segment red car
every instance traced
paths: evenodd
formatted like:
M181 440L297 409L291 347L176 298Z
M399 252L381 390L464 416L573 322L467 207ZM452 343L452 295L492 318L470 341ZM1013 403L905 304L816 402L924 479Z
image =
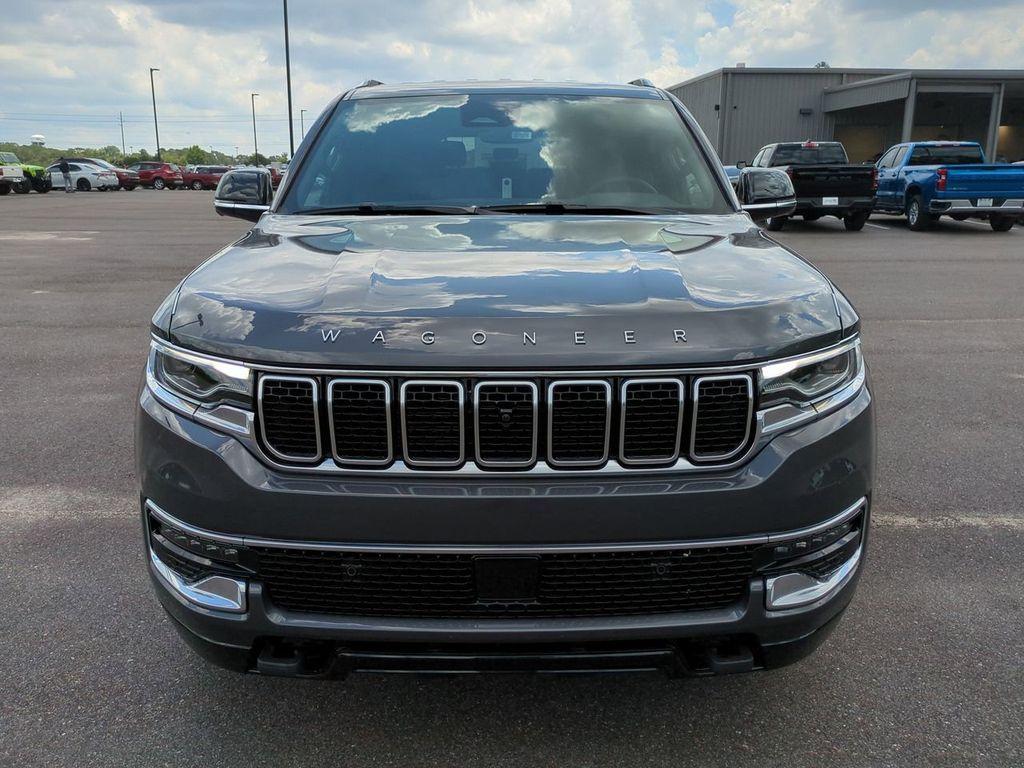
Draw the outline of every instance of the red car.
M195 190L208 189L215 189L222 175L230 169L228 166L208 166L200 165L191 170L185 170L182 174L183 182L184 186Z
M137 172L142 186L161 190L167 188L177 188L183 185L182 173L179 167L175 164L158 161L142 161L129 166L128 170Z
M129 191L133 190L140 185L139 175L136 171L118 167L100 158L74 157L67 157L68 162L83 163L98 166L106 170L113 171L117 176L120 188Z

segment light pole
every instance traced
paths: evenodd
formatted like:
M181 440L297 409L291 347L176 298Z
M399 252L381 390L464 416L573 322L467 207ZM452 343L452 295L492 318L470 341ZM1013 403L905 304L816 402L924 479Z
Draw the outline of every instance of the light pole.
M287 95L290 151L290 158L294 153L294 143L293 120L292 99L290 65L290 54L288 24L288 4L287 0L283 0L284 27L285 45L286 69Z
M155 86L153 73L160 70L157 68L149 68L151 83L151 89L153 109L154 123L156 143L156 159L161 160L159 136L158 128L157 113L155 97Z
M255 103L255 97L259 95L258 93L251 93L253 127L254 141L254 165L258 165L258 154L257 131L256 126Z
M300 109L300 121L301 135L301 139L304 139L305 130L304 129L304 117L305 109Z

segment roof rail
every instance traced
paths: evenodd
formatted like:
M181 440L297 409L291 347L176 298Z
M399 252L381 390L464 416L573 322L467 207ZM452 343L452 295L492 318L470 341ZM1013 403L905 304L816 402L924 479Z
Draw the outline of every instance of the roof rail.
M375 79L368 79L362 83L359 87L373 87L377 86L384 85L384 83Z
M655 87L652 81L646 78L639 78L629 82L628 84L641 87Z

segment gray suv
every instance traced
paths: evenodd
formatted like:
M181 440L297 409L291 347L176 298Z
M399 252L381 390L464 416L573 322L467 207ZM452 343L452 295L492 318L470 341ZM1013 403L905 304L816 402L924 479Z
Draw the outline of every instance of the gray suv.
M265 170L244 168L224 175L215 195L216 212L257 221L250 232L191 272L156 310L136 426L141 515L149 570L159 600L188 644L214 662L234 670L302 677L339 677L353 671L662 670L678 676L738 672L784 665L812 651L833 628L852 597L865 555L874 465L872 404L854 308L824 274L761 231L754 221L793 211L793 189L784 173L744 168L734 193L709 143L682 103L646 83L602 86L499 82L388 86L372 82L338 96L311 128L276 195Z

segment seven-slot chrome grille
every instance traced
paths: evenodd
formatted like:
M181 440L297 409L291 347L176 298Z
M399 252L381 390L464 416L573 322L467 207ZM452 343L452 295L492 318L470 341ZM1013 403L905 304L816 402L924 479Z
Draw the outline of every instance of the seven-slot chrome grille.
M456 469L467 463L492 471L525 470L542 463L559 470L594 470L614 460L629 468L670 466L682 457L694 463L725 463L741 454L751 443L754 406L753 377L749 374L584 378L464 379L279 375L265 372L258 381L258 415L260 440L271 458L282 464L319 464L325 456L342 468L382 468L400 462L413 469L434 470Z

